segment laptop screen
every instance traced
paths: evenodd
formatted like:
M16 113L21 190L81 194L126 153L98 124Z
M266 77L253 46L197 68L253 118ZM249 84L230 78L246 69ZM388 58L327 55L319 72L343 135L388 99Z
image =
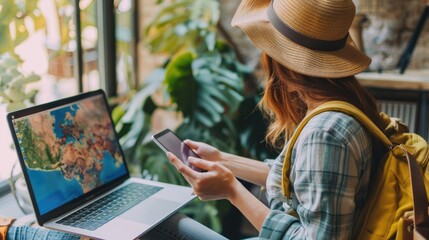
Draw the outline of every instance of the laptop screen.
M32 114L21 116L11 114L12 123L21 154L21 159L24 163L27 179L30 183L38 209L39 214L43 215L87 193L128 173L124 159L118 143L103 94L97 94L75 101L41 111L37 111Z

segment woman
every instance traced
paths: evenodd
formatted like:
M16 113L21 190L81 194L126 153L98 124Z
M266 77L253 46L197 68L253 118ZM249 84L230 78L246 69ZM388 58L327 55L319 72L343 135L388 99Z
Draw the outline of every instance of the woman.
M261 238L276 239L350 239L356 218L366 198L374 158L373 153L380 146L358 121L344 113L334 112L325 112L316 116L305 126L293 148L290 171L288 176L291 193L287 198L282 191L282 174L284 151L270 167L264 163L224 153L206 144L190 141L185 141L202 159L189 158L189 162L196 167L208 170L203 173L196 172L186 166L170 153L166 155L188 181L201 200L227 199L240 210L259 232ZM354 75L365 70L370 63L370 59L356 48L348 34L348 30L354 18L355 8L351 0L305 0L243 0L233 19L232 25L242 28L253 42L263 53L263 66L267 75L267 80L261 106L271 121L266 139L275 146L284 145L302 119L320 104L333 100L340 100L348 102L359 108L383 130L384 127L374 100L359 84ZM256 198L236 179L239 178L266 187L269 206L266 206Z
M271 165L226 153L206 144L188 140L184 142L203 158L189 157L188 161L196 167L208 170L205 172L196 172L170 153L166 155L190 184L201 200L227 199L240 210L259 232L259 237L269 239L351 239L356 218L366 198L374 158L373 154L378 148L378 144L359 122L345 114L337 112L325 112L316 116L305 126L293 148L288 176L290 195L285 196L282 191L282 174L284 150ZM265 90L261 105L270 120L270 126L266 138L273 146L284 146L296 127L305 116L322 103L332 100L340 100L348 102L359 108L382 129L384 128L373 98L359 85L354 75L367 69L370 59L356 48L348 34L348 30L354 18L355 10L352 0L242 0L233 20L232 24L241 28L263 53L263 66L267 75ZM236 179L239 178L266 187L269 206L265 205L256 198ZM193 236L197 239L207 239L209 231L205 231ZM184 221L175 219L167 228L172 229ZM222 236L211 233L213 240Z

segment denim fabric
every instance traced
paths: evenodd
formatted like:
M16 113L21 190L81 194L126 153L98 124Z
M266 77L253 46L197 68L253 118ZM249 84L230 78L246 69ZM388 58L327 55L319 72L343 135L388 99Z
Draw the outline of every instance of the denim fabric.
M139 239L144 239L146 240L175 239L198 240L196 239L215 240L224 240L226 238L196 221L181 213L177 213L162 222ZM24 225L22 226L10 226L7 236L7 240L77 240L81 237L71 234L39 227L33 227Z
M81 238L79 236L61 232L47 229L46 228L38 227L33 227L24 225L22 226L11 226L8 231L7 238L7 240L60 240L58 239L67 240L77 240Z

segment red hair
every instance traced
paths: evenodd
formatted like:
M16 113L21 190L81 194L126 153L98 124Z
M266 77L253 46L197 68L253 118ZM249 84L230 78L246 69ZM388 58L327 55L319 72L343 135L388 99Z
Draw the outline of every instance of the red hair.
M281 147L291 136L296 127L306 115L308 107L306 101L312 101L319 102L335 100L339 100L347 102L354 105L368 116L380 129L384 130L385 127L381 118L374 98L366 89L362 87L354 76L339 78L323 78L307 76L293 71L285 67L264 53L262 56L262 66L265 71L267 80L263 97L260 103L261 108L268 118L270 122L266 137L268 142L277 147Z

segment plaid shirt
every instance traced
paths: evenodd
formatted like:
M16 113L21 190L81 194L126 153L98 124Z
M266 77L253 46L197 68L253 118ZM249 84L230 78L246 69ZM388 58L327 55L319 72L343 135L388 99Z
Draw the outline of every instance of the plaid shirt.
M259 237L263 239L350 239L354 221L366 197L370 177L372 153L372 137L354 118L339 112L324 112L311 119L302 131L294 147L291 158L291 171L290 175L292 195L290 199L283 196L281 187L282 175L282 167L284 159L285 149L271 165L271 169L267 181L267 198L271 211L263 224Z

